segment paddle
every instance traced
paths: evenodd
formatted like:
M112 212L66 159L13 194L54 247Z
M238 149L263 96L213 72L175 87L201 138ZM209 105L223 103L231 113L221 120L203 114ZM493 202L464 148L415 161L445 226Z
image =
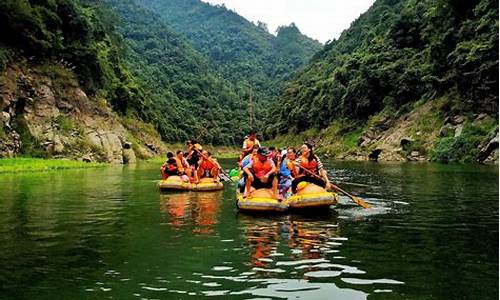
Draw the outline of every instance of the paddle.
M223 169L219 166L219 170L221 171L221 175L220 173L219 176L222 180L227 181L229 180L230 181L234 183L234 181L225 173ZM216 162L212 159L209 157L205 155L200 151L197 149L193 147L193 149L203 157L208 160L215 164Z
M360 206L366 209L370 207L369 205L360 198L352 195L335 185L331 183L330 182L330 186L334 189L342 193L348 197L354 202ZM313 176L322 180L323 180L323 178L301 166L301 165L295 162L293 163L307 173Z

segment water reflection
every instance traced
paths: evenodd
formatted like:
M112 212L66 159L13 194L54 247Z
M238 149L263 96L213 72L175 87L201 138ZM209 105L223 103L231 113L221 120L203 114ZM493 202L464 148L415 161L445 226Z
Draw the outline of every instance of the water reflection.
M193 226L192 232L204 234L209 234L214 232L214 227L218 222L217 215L220 209L220 204L222 191L217 191L213 192L207 192L201 193L187 192L160 194L160 207L162 223L168 224L174 229L179 229L186 226Z

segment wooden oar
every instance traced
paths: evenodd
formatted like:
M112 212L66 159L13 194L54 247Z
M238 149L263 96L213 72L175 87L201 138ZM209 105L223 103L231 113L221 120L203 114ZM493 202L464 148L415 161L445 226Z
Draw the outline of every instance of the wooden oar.
M219 166L219 169L224 177L219 175L220 178L226 181L228 180L234 183L234 181L225 173L223 169ZM203 154L202 152L195 148L192 148L203 157L208 160L215 164L219 165L219 164L209 157Z
M331 187L336 190L342 193L348 197L354 202L360 206L366 209L370 207L369 205L360 198L352 195L335 185L331 183L330 182ZM294 164L309 174L313 176L322 180L324 180L323 178L305 168L299 164L295 162L294 163Z

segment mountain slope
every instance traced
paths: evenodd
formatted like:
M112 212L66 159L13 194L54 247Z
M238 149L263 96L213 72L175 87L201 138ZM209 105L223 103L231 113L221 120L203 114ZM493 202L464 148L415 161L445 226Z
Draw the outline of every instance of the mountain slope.
M333 125L344 127L339 136L352 135L350 140L360 138L359 146L364 145L361 138L368 132L375 119L394 120L411 113L424 102L437 101L433 108L438 109L440 122L434 124L436 131L446 124L446 117L462 116L471 122L483 112L491 118L498 118L498 3L492 0L452 1L377 0L371 8L353 23L338 39L327 44L286 88L273 109L273 115L277 116L277 120L267 133L273 135L289 132L297 132L312 128L322 129ZM439 148L440 139L456 139L445 134L437 135L430 146L423 136L414 135L420 131L416 129L411 140L417 140L416 144L426 144L426 149ZM492 134L486 128L475 132L481 138L462 143L460 147L475 149ZM369 153L379 146L372 136L373 143L366 150L355 146L350 148Z
M181 141L191 138L196 138L205 143L220 144L236 144L235 137L240 138L248 128L243 118L246 114L245 108L240 107L239 98L231 84L218 76L210 67L206 58L192 47L184 38L175 33L165 24L161 20L159 15L147 10L131 1L107 1L114 11L118 14L122 21L116 25L127 46L126 60L132 74L144 82L148 100L147 108L150 112L144 116L149 121L156 124L162 136L171 141ZM240 124L239 128L235 128L233 124Z
M223 6L213 6L198 0L138 0L137 2L161 15L162 19L171 24L176 31L185 35L197 50L207 55L210 59L211 65L229 80L246 92L250 89L257 101L268 100L278 95L284 80L289 79L297 69L306 63L321 46L320 43L302 35L295 25L282 27L277 37L273 36L262 26L257 26L232 11L228 10Z

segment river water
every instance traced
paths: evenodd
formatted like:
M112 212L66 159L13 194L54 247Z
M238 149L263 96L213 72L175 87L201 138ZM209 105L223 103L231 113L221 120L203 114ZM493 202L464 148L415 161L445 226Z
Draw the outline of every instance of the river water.
M231 183L226 183L224 191L205 193L159 193L155 187L158 176L158 165L147 163L98 169L0 175L0 299L197 299L208 296L214 299L498 299L498 167L399 163L395 164L337 162L328 164L332 175L340 187L362 197L373 206L367 210L355 206L346 198L329 214L313 216L290 215L270 216L254 216L237 213L234 200L235 189Z

